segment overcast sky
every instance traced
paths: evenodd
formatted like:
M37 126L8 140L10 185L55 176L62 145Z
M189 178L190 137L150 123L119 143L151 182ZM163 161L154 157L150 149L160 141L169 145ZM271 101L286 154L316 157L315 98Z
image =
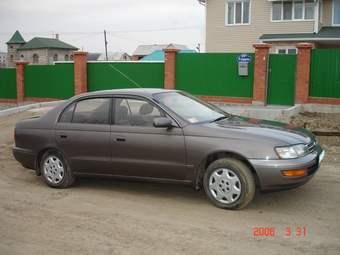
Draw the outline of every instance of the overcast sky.
M0 51L7 52L7 44L16 30L20 32L26 42L35 37L53 38L58 33L60 40L85 51L103 53L105 52L104 35L106 29L109 52L123 51L131 55L139 45L160 44L167 44L171 43L187 45L191 49L195 49L200 43L202 53L205 48L204 32L205 16L205 7L199 4L197 0L70 0L0 0Z

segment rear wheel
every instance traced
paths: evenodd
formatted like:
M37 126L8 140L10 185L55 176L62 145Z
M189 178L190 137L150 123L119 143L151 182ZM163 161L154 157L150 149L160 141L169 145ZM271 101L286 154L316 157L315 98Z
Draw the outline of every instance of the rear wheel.
M71 169L70 165L65 157L59 152L55 150L49 150L43 155L41 162L41 173L47 185L53 188L65 188L69 186L73 183L75 179Z
M203 178L203 184L206 195L211 202L218 207L225 209L241 209L250 203L255 193L255 182L252 174L249 168L242 162L233 158L222 158L211 163L208 167Z

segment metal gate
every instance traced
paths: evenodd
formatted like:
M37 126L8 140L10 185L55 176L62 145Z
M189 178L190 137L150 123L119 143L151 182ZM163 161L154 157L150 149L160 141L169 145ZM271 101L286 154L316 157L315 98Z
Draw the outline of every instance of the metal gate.
M296 54L292 55L288 54L287 55L279 54L270 54L269 57L268 75L267 94L267 104L278 105L294 105L295 92L296 62Z

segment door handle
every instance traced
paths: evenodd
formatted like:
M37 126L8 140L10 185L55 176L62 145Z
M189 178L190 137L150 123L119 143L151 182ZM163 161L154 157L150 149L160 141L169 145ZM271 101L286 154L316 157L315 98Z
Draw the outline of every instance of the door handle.
M58 138L64 139L62 138L67 138L67 135L65 134L60 134L59 133Z
M125 141L125 137L118 136L114 136L114 141L117 142L124 142Z

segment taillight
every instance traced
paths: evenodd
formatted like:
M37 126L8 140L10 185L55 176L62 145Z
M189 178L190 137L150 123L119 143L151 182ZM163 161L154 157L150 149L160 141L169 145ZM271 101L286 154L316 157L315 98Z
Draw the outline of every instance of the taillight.
M14 141L17 141L17 135L18 134L14 133Z

